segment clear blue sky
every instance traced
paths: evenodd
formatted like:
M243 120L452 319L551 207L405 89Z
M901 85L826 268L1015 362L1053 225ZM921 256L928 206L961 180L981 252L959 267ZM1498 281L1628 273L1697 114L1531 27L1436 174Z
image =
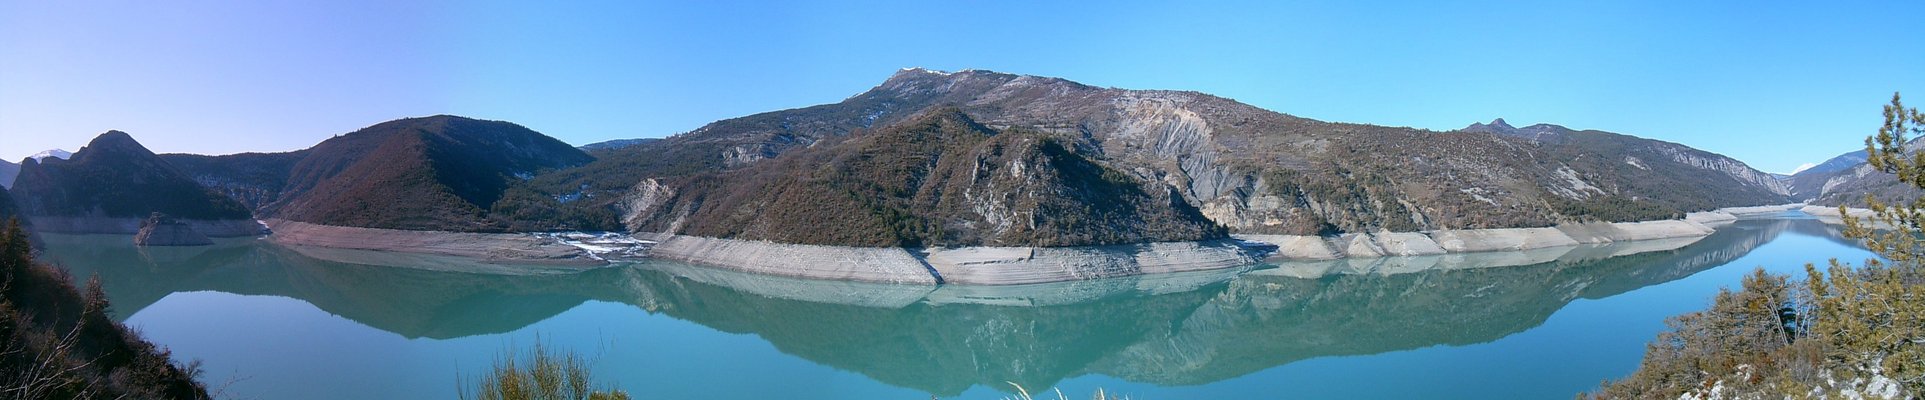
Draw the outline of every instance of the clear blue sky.
M707 2L692 4L536 2L363 3L268 0L233 2L0 2L0 156L12 161L46 148L74 149L99 132L122 129L157 151L217 154L295 149L387 119L444 113L513 121L575 144L618 138L658 137L692 129L716 119L837 101L872 87L899 68L976 69L1062 77L1098 86L1202 91L1309 118L1446 130L1501 116L1515 124L1548 122L1675 141L1736 157L1766 171L1782 172L1853 149L1880 123L1879 108L1895 90L1911 93L1925 106L1925 2L1524 2L1257 2L1246 4L1033 2L863 2L818 4Z

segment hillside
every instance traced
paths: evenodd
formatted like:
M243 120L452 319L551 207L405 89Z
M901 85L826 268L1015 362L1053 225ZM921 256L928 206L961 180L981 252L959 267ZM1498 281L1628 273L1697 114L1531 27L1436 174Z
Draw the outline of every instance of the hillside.
M1220 238L1227 232L1187 205L1167 186L1142 181L1108 167L1073 147L1074 138L1020 129L999 131L980 125L957 109L938 109L916 118L871 132L824 140L816 145L737 169L670 178L654 184L642 196L658 200L636 202L629 224L646 231L677 230L698 236L727 237L794 243L873 246L1088 245Z
M161 212L181 218L204 220L252 220L246 207L226 195L202 186L123 132L111 131L98 136L68 159L52 157L25 161L11 191L23 214L31 216L76 217L143 218L154 212Z
M8 221L20 216L20 213L17 204L8 190L4 188L0 188L0 225L4 224ZM24 218L21 222L25 223Z
M275 200L261 207L268 215L298 221L330 225L399 229L491 232L510 229L510 222L489 213L510 185L544 171L581 165L593 158L567 144L515 124L442 115L385 122L321 142L309 150L289 167L284 181L254 180L264 188L280 184ZM272 177L276 163L262 162L263 177Z
M514 189L528 192L530 214L569 214L578 226L738 237L777 238L808 236L777 224L739 230L710 218L739 218L720 212L659 215L662 197L717 190L686 187L716 178L733 181L810 164L803 157L836 158L821 153L866 154L846 147L869 141L872 134L900 134L899 124L950 106L989 131L1041 136L1146 193L1169 192L1171 216L1188 207L1233 232L1312 234L1351 232L1543 226L1565 221L1661 219L1715 207L1784 203L1783 186L1734 160L1679 145L1601 133L1578 132L1566 140L1546 140L1474 131L1445 132L1317 121L1269 111L1219 97L1193 92L1098 88L1061 79L981 71L943 72L906 68L874 88L842 102L721 120L685 134L599 153L599 160L583 167L540 176ZM937 225L969 227L946 235L996 236L955 217L967 203L921 203ZM762 210L828 220L833 216L799 208ZM1012 210L984 209L986 220L1021 220ZM880 166L838 163L856 175L881 174ZM1194 235L1146 231L1141 240L1180 240ZM890 242L839 238L827 242L877 244ZM1649 159L1641 169L1615 155ZM1589 151L1610 151L1612 160L1582 156Z
M1827 186L1833 178L1853 173L1856 167L1863 165L1867 162L1867 152L1860 150L1843 154L1811 167L1793 174L1789 183L1794 198L1800 200L1811 200L1823 195Z
M0 160L0 188L10 188L18 173L20 168L19 164L12 163L4 160Z
M1472 124L1464 131L1483 132L1524 138L1543 144L1542 150L1580 170L1599 175L1595 183L1612 192L1630 193L1656 206L1685 211L1706 210L1734 204L1769 204L1786 202L1791 189L1777 177L1754 169L1735 159L1673 143L1596 130L1575 130L1553 124L1537 124L1521 128L1512 127L1501 118L1487 124Z
M278 198L294 165L308 154L306 150L281 153L249 153L215 156L188 154L161 154L160 157L202 185L219 191L241 202L252 210L261 210Z
M1794 175L1791 181L1804 189L1799 198L1815 205L1865 207L1865 197L1869 194L1889 204L1908 203L1925 195L1925 191L1921 191L1910 185L1903 184L1892 174L1878 172L1866 162L1865 151L1860 150L1835 157L1816 167L1811 168ZM1905 151L1914 153L1925 148L1925 141L1915 138L1903 145Z
M64 269L35 262L26 232L0 223L0 274L7 282L0 286L0 348L0 381L6 382L5 398L35 399L98 398L129 398L210 399L203 386L194 380L196 366L178 366L171 359L168 351L142 339L137 332L111 319L106 312L111 307L98 280L92 280L83 293Z

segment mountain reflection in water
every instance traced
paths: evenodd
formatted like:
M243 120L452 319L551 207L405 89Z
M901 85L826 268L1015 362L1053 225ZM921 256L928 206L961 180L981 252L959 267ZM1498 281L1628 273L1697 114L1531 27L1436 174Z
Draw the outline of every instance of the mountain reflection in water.
M1372 354L1434 346L1489 342L1537 326L1576 298L1601 298L1680 278L1730 262L1787 231L1836 238L1836 229L1808 219L1742 220L1698 241L1631 243L1525 252L1268 264L1239 269L1008 287L904 286L790 279L655 262L583 270L509 267L425 256L278 246L263 240L229 239L210 247L136 248L124 236L47 235L47 257L71 269L78 280L98 273L113 303L113 317L124 320L172 293L206 291L290 297L367 326L412 338L444 339L516 331L592 300L622 303L726 332L754 334L783 352L890 384L948 397L976 385L1049 387L1064 379L1093 373L1163 386L1210 383L1313 357Z

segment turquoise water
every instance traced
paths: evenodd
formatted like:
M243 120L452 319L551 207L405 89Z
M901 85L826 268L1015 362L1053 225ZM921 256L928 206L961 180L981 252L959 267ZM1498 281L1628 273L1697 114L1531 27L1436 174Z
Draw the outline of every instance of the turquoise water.
M1145 400L1219 398L1564 398L1631 371L1666 317L1702 308L1720 287L1735 286L1752 268L1802 274L1802 264L1834 258L1855 262L1870 256L1815 220L1789 217L1738 222L1690 245L1623 245L1550 252L1266 265L1233 270L1016 287L917 287L780 279L656 262L579 271L552 269L520 272L432 257L284 247L248 238L195 248L135 248L126 236L48 236L48 256L83 278L98 273L113 303L112 313L182 359L202 359L210 385L233 397L274 399L453 398L459 381L486 368L504 350L541 341L591 357L599 377L644 398L999 398L1009 394L1011 381L1035 390L1055 386L1080 399L1099 387Z

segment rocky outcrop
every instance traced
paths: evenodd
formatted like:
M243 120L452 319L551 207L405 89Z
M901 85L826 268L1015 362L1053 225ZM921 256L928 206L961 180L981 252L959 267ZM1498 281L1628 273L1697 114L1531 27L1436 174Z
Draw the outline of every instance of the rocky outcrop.
M192 246L209 245L214 244L208 237L194 230L192 225L180 221L161 213L155 213L143 221L133 240L136 245L143 246Z

